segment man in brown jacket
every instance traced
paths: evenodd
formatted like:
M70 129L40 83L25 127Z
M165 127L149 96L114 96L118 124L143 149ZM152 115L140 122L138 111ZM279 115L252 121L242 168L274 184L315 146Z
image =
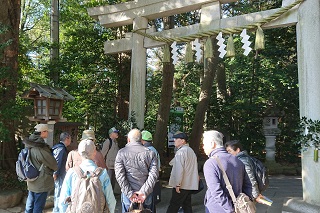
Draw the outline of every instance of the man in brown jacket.
M26 213L41 212L43 211L48 193L50 191L54 189L53 172L58 169L57 163L50 150L50 148L45 142L42 136L46 134L50 131L46 125L42 123L41 128L36 128L36 131L31 135L24 142L26 147L30 148L30 157L31 161L40 172L39 176L36 180L32 181L27 181L28 193L28 197L26 203Z

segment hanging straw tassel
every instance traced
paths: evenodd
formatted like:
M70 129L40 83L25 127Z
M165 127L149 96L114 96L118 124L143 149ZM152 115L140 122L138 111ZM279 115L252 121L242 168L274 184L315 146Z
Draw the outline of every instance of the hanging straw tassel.
M255 50L264 49L265 49L265 44L264 33L261 27L259 25L256 31L255 46Z
M188 42L186 45L185 57L185 61L186 63L190 63L194 62L193 52L191 42Z
M204 51L204 58L209 58L213 57L213 47L211 37L208 37L205 44Z
M226 50L227 49L226 57L234 57L235 55L235 51L234 42L232 34L231 33L228 39L227 44Z
M169 45L167 44L164 45L163 54L163 62L162 60L163 63L168 62L170 62L170 52Z

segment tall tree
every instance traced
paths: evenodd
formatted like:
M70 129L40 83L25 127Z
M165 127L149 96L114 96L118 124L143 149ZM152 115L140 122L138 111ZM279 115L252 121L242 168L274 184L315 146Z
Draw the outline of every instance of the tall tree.
M0 28L5 30L0 33L0 72L0 133L0 168L5 169L15 169L15 160L11 160L17 157L15 138L15 124L14 119L16 118L15 113L17 83L19 78L18 69L18 55L19 35L20 13L20 0L16 0L12 1L8 0L1 0L0 17Z
M219 61L218 56L218 46L215 44L217 43L215 39L211 37L207 39L211 39L212 41L214 53L213 57L205 58L204 61L204 73L203 80L199 97L199 102L197 106L191 134L190 141L190 146L191 146L197 155L199 153L199 149L201 140L201 136L203 131L203 127L205 116L205 114L207 110L211 95L213 87L212 87Z
M170 62L167 62L163 63L163 74L161 94L158 113L157 117L156 130L154 136L154 144L156 149L159 150L164 150L164 145L165 145L164 141L166 141L167 129L169 118L170 109L172 96L173 86L174 66L172 63L171 54L171 50L170 53ZM175 17L172 16L164 18L165 29L172 29L174 26L174 18ZM159 152L162 153L164 152Z

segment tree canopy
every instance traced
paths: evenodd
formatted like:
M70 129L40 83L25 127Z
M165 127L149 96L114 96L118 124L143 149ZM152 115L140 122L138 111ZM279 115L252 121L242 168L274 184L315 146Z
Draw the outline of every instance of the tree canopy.
M56 86L62 88L75 97L74 101L65 102L63 115L69 122L80 122L84 124L83 128L92 127L97 133L99 140L107 136L107 130L113 126L122 129L123 133L135 125L134 118L128 118L128 105L130 89L130 53L122 53L111 55L104 54L103 42L124 37L126 32L132 31L132 26L106 29L88 15L87 8L95 6L120 3L127 1L95 0L82 1L68 0L60 1L60 11L59 44L51 44L50 39L50 1L24 0L21 4L21 21L17 32L19 36L19 52L17 60L19 66L15 69L9 69L7 64L0 66L1 92L5 93L5 83L9 75L15 76L16 89L10 101L4 102L9 96L1 96L0 105L0 139L2 143L15 144L9 149L18 148L18 137L23 138L32 131L33 123L28 121L27 116L31 116L33 103L20 98L31 82ZM262 130L262 120L267 107L271 104L281 112L279 126L281 133L277 138L276 159L283 162L298 162L299 149L293 142L299 122L299 105L296 36L295 27L265 30L266 49L252 52L247 56L242 55L240 36L235 35L236 57L217 60L211 88L212 92L209 98L202 129L215 129L224 133L227 139L239 139L247 150L260 158L263 158L265 140ZM184 107L184 131L191 135L192 129L200 127L193 126L199 103L199 94L203 83L204 71L204 63L185 63L181 52L181 59L174 69L173 89L170 107ZM145 126L150 132L155 133L158 112L159 108L163 76L162 48L148 49L148 62L146 89ZM241 0L235 3L223 5L224 16L232 16L281 7L281 0L258 1ZM199 23L200 19L200 11L193 11L188 13L178 14L173 17L175 27ZM14 38L4 37L7 27L13 27L3 21L0 31L0 48L3 52ZM51 62L50 51L53 45L58 45L60 54L58 62ZM162 30L164 19L150 20L150 26L155 25L157 30ZM59 71L59 79L56 83L50 77L50 72L54 69ZM8 158L4 153L8 148L0 145L0 159ZM160 153L166 153L166 141L162 142ZM254 37L254 32L249 32L251 41ZM167 132L161 132L165 141ZM1 168L6 168L5 164L1 164ZM2 61L4 56L0 54Z

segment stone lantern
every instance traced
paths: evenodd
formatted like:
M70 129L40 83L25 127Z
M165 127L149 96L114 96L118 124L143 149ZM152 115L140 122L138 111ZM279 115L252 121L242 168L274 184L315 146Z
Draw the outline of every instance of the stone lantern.
M59 121L66 121L62 116L62 110L64 101L69 100L74 100L75 98L69 94L64 90L60 88L43 85L36 84L34 83L30 83L31 88L23 94L22 98L29 99L34 99L34 116L29 118L29 120L34 121L43 122L54 121L58 122Z
M280 112L271 105L269 105L265 113L264 112L263 125L263 132L266 139L266 145L265 149L266 151L266 161L274 161L275 163L275 148L276 136L280 134L281 132L279 128L278 127L278 120L280 116Z
M29 121L34 121L40 123L44 123L48 124L50 130L55 130L55 124L59 122L60 125L57 125L57 127L61 127L64 131L72 132L72 141L75 141L75 145L76 147L77 126L82 125L76 123L76 128L73 127L75 123L67 123L65 118L63 118L62 114L62 110L64 101L70 100L74 100L75 98L64 90L60 88L47 86L48 85L41 85L33 83L30 83L31 88L23 94L22 98L28 99L32 99L34 102L34 116L29 117ZM47 142L50 146L54 146L54 139L58 136L53 134L59 134L59 131L53 131L48 134ZM64 124L63 126L60 124Z

